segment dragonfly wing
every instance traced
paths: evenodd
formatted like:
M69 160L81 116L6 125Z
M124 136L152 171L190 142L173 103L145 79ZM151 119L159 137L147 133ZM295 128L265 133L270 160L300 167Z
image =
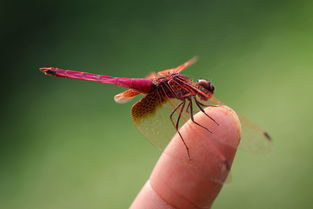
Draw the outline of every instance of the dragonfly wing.
M156 78L157 77L155 73L153 72L152 72L146 76L146 78L152 80Z
M241 123L241 127L242 131L241 138L240 149L243 150L255 153L262 153L270 151L272 146L272 140L270 136L267 132L257 125L243 116L239 115L238 114Z
M165 98L157 90L147 95L132 106L132 119L136 126L143 135L154 145L160 149L164 149L167 145L169 141L174 135L176 131L175 130L170 120L170 115L173 110L172 106L173 107L178 104L178 100Z
M178 105L182 102L181 100L164 97L160 92L156 91L153 93L149 94L133 105L132 112L132 117L135 124L141 133L153 144L160 149L164 149L167 145L169 141L177 132L175 128L175 124L178 118L178 114L179 110L173 114L173 124L170 118L170 116ZM260 127L243 116L238 115L241 123L242 129L241 143L240 144L239 149L254 153L262 153L270 151L272 144L269 135ZM190 112L188 108L188 104L187 102L180 118L179 128L190 119ZM214 97L209 101L203 104L208 105L224 105L221 101ZM199 109L194 103L193 108L193 114L199 113Z
M139 130L150 142L161 150L165 148L171 139L177 132L175 127L179 117L178 130L183 125L191 118L191 114L189 102L186 100L183 111L179 114L180 110L183 105L181 105L183 101L179 99L164 97L160 92L156 91L147 95L132 106L132 119L136 126ZM193 103L193 115L199 112L199 107ZM210 127L206 127L207 129L211 129ZM211 120L208 116L208 120Z
M129 89L116 95L114 97L115 102L120 103L125 103L129 101L134 97L142 93L140 93L140 92L133 89Z
M193 58L189 60L183 64L175 68L164 70L157 73L160 76L164 76L172 74L181 72L182 71L186 68L191 65L197 61L197 57L193 57Z
M264 153L270 151L272 146L272 140L270 136L265 130L245 117L239 114L237 114L240 120L241 124L241 140L240 144L239 149L250 152L257 153ZM216 105L223 105L223 102L215 97L212 97L210 100L211 104Z

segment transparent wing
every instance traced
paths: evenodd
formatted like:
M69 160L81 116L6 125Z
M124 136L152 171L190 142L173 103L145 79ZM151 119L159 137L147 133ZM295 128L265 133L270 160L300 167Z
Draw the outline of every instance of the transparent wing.
M268 133L262 128L242 115L238 114L241 124L241 140L240 144L239 149L250 152L255 153L263 153L268 152L271 150L272 146L272 139ZM223 105L223 102L215 97L212 97L211 102L216 105Z
M143 98L133 105L132 110L132 117L133 121L141 133L153 144L160 149L164 149L167 145L170 139L177 133L181 126L185 124L191 117L191 113L195 114L201 110L199 108L193 101L192 106L192 113L190 110L190 106L189 102L185 102L182 106L182 100L175 99L161 96L157 90L155 93L149 94ZM210 130L213 127L206 127L202 124L198 123L197 127L201 126L205 131L209 131L211 135L215 133ZM212 117L208 116L207 120L211 121L214 125L218 125ZM232 146L236 148L234 144L226 144ZM226 142L220 141L220 143L228 143ZM186 136L182 135L183 139ZM177 130L175 127L177 123ZM197 123L196 119L194 123Z
M175 127L179 114L179 109L174 113L171 122L170 116L179 105L181 100L163 97L157 91L154 93L146 96L133 105L132 112L133 121L141 133L153 144L160 149L164 149L167 145L169 141L177 132ZM243 116L238 115L241 123L242 132L241 133L241 140L239 149L254 153L264 153L271 150L272 144L269 134L260 127ZM186 104L179 120L178 129L190 119L190 112L187 104ZM223 103L214 96L210 101L206 102L205 105L223 105ZM195 105L193 105L193 114L195 114L201 110Z
M238 115L241 123L242 134L241 135L241 142L239 148L246 151L256 153L261 153L268 152L271 150L272 146L272 139L268 133L263 129L259 126L254 123L243 116L242 115Z

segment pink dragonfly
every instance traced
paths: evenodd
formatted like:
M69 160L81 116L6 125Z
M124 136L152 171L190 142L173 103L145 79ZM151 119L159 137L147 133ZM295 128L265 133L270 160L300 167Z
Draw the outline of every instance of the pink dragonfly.
M193 117L196 112L201 111L211 120L217 125L219 125L214 119L203 110L208 106L220 105L223 103L214 97L214 86L209 80L199 80L195 82L180 73L182 71L196 61L196 57L181 65L175 68L164 70L157 73L152 73L145 78L124 78L107 76L61 69L52 67L44 68L39 69L46 74L61 77L94 81L101 83L111 84L127 88L129 89L117 95L113 99L118 103L124 103L141 94L146 95L138 101L132 106L131 113L133 121L140 131L155 145L163 149L174 134L178 133L186 149L189 159L191 158L189 148L185 141L184 136L179 132L181 122L185 122L189 119L198 126L214 134L210 129L197 122ZM261 150L267 150L270 144L271 138L268 133L258 126L247 119L239 115L242 126L242 141L248 148L254 152Z

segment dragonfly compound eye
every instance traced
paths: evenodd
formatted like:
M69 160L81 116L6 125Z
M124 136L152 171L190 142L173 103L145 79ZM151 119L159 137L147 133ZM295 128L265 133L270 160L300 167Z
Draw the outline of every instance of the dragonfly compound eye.
M215 89L214 85L209 81L205 80L200 79L202 80L198 80L198 82L197 82L199 86L203 87L203 88L212 93L213 93Z
M210 82L209 85L209 89L208 87L209 91L214 92L215 88L213 84Z

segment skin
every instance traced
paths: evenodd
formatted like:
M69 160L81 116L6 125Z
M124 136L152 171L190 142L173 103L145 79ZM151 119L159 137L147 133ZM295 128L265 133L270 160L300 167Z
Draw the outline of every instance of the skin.
M214 134L210 133L202 128L189 121L180 129L190 150L191 160L187 157L186 149L178 135L175 135L167 147L162 154L153 171L149 179L145 184L135 199L130 208L133 209L190 209L211 208L213 202L221 189L228 174L236 152L236 149L240 141L240 122L235 112L227 106L220 106L216 107L209 107L205 109L206 113L213 117L220 125L216 125L213 121L208 119L204 114L200 112L195 115L195 120L201 124L209 128Z

